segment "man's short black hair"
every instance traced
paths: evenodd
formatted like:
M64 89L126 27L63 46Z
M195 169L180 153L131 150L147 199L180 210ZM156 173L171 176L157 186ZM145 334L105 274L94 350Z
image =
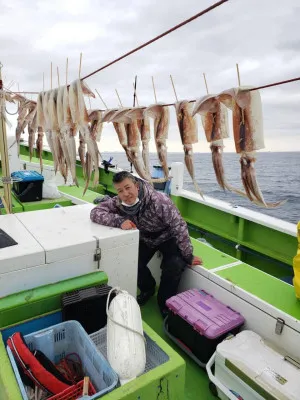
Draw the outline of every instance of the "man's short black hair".
M116 173L113 177L112 182L115 183L119 183L123 181L128 178L132 180L135 183L137 183L137 179L130 173L127 171L123 171Z

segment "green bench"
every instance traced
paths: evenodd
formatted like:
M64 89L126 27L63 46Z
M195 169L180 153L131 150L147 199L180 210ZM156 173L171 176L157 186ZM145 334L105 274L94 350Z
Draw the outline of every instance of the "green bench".
M269 304L297 319L300 320L300 304L295 295L295 291L293 286L268 274L223 253L218 250L211 247L192 238L192 243L194 247L194 254L203 259L203 268L233 284Z
M93 203L96 197L102 196L102 195L94 191L87 189L87 190L84 196L83 193L83 187L71 186L59 186L58 189L61 193L65 194L90 203Z

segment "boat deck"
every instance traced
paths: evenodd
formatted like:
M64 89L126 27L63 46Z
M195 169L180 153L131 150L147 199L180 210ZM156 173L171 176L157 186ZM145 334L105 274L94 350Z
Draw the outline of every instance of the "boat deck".
M294 287L286 283L240 261L216 249L191 238L194 249L194 254L203 258L203 266L194 269L202 269L202 274L205 269L212 280L215 275L227 280L230 284L240 288L293 317L300 321L300 303L296 297ZM186 376L185 399L198 399L200 390L203 399L211 400L215 398L210 392L208 387L209 381L205 370L202 369L172 342L164 333L162 320L159 314L158 307L154 296L142 309L143 320L153 329L172 347L186 360Z
M266 305L271 306L294 318L297 323L300 318L300 304L295 295L295 291L293 286L262 271L245 263L238 259L222 252L213 247L192 238L192 243L194 247L194 254L203 258L203 266L197 266L193 269L201 276L204 276L217 283L227 284L227 290L231 291L235 288L239 288L246 294L263 301ZM202 369L169 339L163 331L163 322L157 307L156 297L153 297L142 309L143 320L176 351L186 360L186 367L185 399L198 399L201 392L201 398L208 400L216 398L210 392L208 386L209 382L206 371ZM75 199L79 205L81 201L92 203L98 194L94 191L88 189L84 197L82 187L84 179L80 178L80 188L73 186L59 186L59 190L63 195L60 199L46 200L39 202L21 204L13 195L14 212L29 211L44 208L52 208L56 203L64 206L73 205ZM21 321L29 320L35 315L43 313L50 313L60 308L59 302L50 309L46 303L42 306L36 304L37 309L34 311L30 302L24 300L25 293L13 296L13 298L23 310L21 314L13 312L14 305L8 303L11 299L0 299L0 314L2 321L0 325L0 330L6 326L11 326ZM45 160L44 163L51 165L52 161ZM39 162L35 158L32 162ZM26 156L22 156L26 162ZM16 315L19 319L15 321Z
M300 304L296 298L293 286L266 274L208 245L192 239L195 254L203 258L203 266L194 268L195 270L199 269L211 279L218 277L242 289L297 319L300 319ZM71 280L53 285L46 286L30 292L30 296L25 292L19 293L0 300L0 314L2 323L0 329L9 326L14 330L13 326L21 321L30 321L34 315L43 314L47 316L60 309L60 293L69 289L68 285L74 286ZM200 392L203 399L210 400L216 398L209 392L209 381L205 370L201 368L192 360L167 337L163 329L163 322L158 309L156 297L153 297L142 309L142 319L186 361L185 399L194 400L198 399ZM97 273L85 275L79 278L74 278L73 281L78 281L77 287L80 286L80 282L84 282L84 286L92 284ZM60 322L53 320L52 324ZM49 299L52 290L51 301Z
M142 309L142 317L145 322L160 336L185 360L186 364L185 389L185 400L198 400L199 398L207 400L217 399L211 393L208 386L209 384L209 380L205 370L200 368L191 358L166 336L163 329L163 321L158 309L156 297L153 297ZM201 392L201 398L199 395Z

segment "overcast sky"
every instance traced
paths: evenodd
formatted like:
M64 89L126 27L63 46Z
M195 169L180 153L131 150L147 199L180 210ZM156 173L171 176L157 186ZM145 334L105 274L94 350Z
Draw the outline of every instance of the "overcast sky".
M148 105L154 102L151 77L154 77L159 102L173 102L174 96L169 76L172 73L179 99L192 99L203 96L206 92L202 73L206 73L209 91L216 93L237 85L236 63L239 63L242 85L261 85L300 76L300 0L275 1L271 0L231 0L216 9L92 77L86 81L93 91L96 87L110 108L118 106L115 88L119 92L123 105L132 106L134 75L138 76L137 94L140 105ZM112 0L108 1L92 0L54 0L48 1L18 0L0 1L1 7L0 30L1 34L0 49L0 59L4 66L3 73L6 84L11 81L18 82L21 90L41 91L43 87L43 73L45 73L45 89L50 89L50 63L53 62L53 85L57 85L56 67L59 67L61 83L65 81L66 57L69 57L69 82L78 77L79 55L83 52L82 75L87 74L213 4L214 0ZM300 151L300 81L280 86L261 90L263 109L266 151ZM122 150L113 129L106 124L104 128L101 145L102 151ZM172 107L171 112L172 116L168 144L169 151L181 151L182 147ZM193 149L198 152L210 151L198 118L199 125L199 142ZM226 140L224 151L235 151L232 136ZM92 108L104 108L99 98L92 100ZM155 149L152 139L151 151ZM17 84L10 89L17 90Z

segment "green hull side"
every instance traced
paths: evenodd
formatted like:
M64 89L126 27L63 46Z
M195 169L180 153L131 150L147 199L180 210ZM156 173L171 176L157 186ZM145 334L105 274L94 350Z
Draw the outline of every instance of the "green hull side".
M106 273L99 271L96 272L80 276L66 280L53 284L46 285L7 296L1 299L0 300L0 330L25 321L35 318L36 316L40 316L55 312L61 309L61 293L75 290L84 287L88 287L107 283L108 279Z
M0 335L0 363L1 367L0 368L0 399L5 400L22 400L22 396L19 389L15 376L4 345L1 334Z
M172 196L172 199L188 224L190 229L190 235L195 238L204 237L213 245L220 250L238 259L277 277L288 276L292 276L292 262L297 246L297 238L245 219L200 203L198 203L186 198ZM236 248L237 244L241 247Z

